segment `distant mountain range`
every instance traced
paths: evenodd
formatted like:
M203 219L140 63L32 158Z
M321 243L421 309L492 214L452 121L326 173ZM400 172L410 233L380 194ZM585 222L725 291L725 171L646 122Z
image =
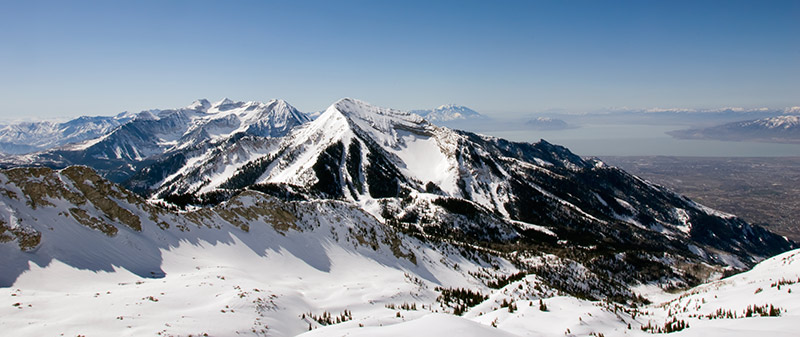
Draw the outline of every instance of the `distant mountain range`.
M476 119L485 119L485 116L465 106L461 106L452 104L442 105L434 109L426 110L411 110L410 112L421 116L430 122L435 124L438 122L448 122L465 120Z
M201 98L185 108L162 110L150 110L141 112L126 123L124 119L110 119L118 124L112 128L108 127L103 134L85 132L80 134L85 141L63 145L66 140L58 128L54 129L58 133L50 138L60 139L56 146L46 150L8 159L6 166L41 164L52 167L66 167L70 165L85 165L93 167L113 181L121 182L165 153L220 145L230 139L244 136L277 137L283 136L296 126L309 121L308 117L282 100L274 100L266 103L256 102L236 102L226 99L213 103ZM96 120L107 121L108 117L97 117ZM24 137L34 137L30 133ZM65 124L75 123L78 119ZM86 128L93 131L97 129Z
M800 143L800 115L783 115L779 116L731 123L706 128L679 130L668 132L673 137L684 139L707 139L727 141L749 141L783 143Z
M48 121L20 123L0 126L0 152L15 154L21 154L33 152L99 137L109 133L119 126L132 120L137 116L129 113L124 113L111 117L93 117L85 116L61 123L56 123Z

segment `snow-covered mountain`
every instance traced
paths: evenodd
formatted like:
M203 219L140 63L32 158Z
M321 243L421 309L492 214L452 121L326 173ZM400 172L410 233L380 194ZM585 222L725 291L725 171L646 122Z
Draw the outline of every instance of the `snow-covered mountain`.
M16 123L0 127L0 152L11 154L24 154L95 138L108 134L116 128L134 119L136 115L128 113L122 113L116 116L107 117L103 116L92 117L84 116L62 123L58 123L49 121Z
M45 168L20 168L0 171L0 297L7 299L0 309L0 327L16 336L65 335L117 335L382 336L407 335L434 336L455 332L468 336L647 336L659 331L680 330L677 335L746 336L752 335L793 336L800 307L796 298L800 276L800 251L794 250L762 262L747 272L671 295L650 284L632 288L636 300L627 302L608 297L595 301L575 295L601 276L573 258L535 251L500 251L403 231L377 219L353 203L333 200L283 201L257 191L244 191L225 203L195 211L177 213L158 208L82 166L57 171ZM560 254L579 258L580 251L567 250ZM552 273L564 278L564 284L552 283Z
M232 137L247 135L262 137L281 137L294 127L309 121L307 117L283 100L272 100L268 102L235 102L226 98L213 104L203 98L184 108L165 110L153 110L140 112L135 119L98 138L16 158L6 165L40 164L52 167L64 167L75 164L90 166L100 171L107 177L115 181L122 181L149 163L157 156L206 144L219 144Z
M426 110L413 110L409 112L420 116L433 123L457 121L471 119L485 119L486 117L475 111L465 106L462 106L451 104L442 105L434 109Z
M730 123L712 127L700 129L694 129L680 130L669 132L669 134L678 138L693 139L711 139L729 141L752 141L786 143L800 143L800 115L782 115L780 116Z
M614 290L621 296L630 296L626 283L655 282L695 284L708 276L706 266L746 268L757 261L794 247L794 243L728 214L722 214L596 160L584 160L562 147L542 141L534 144L518 143L435 126L414 114L376 107L354 99L340 99L312 122L300 126L281 139L243 138L223 147L181 153L180 159L170 157L141 171L125 184L157 201L187 206L215 205L248 188L290 200L338 199L356 204L380 220L407 231L462 241L504 246L510 245L554 252L568 245L585 253L583 260L593 272L611 275L586 293L590 296ZM638 263L652 264L657 272L641 271Z
M312 122L283 101L265 103L200 100L183 109L145 112L101 138L25 157L43 166L48 155L60 155L62 162L87 164L55 170L46 167L0 170L0 295L11 300L0 308L0 326L19 335L81 334L182 335L355 335L436 334L461 330L467 335L624 335L683 329L682 333L703 333L717 325L689 313L718 318L705 303L733 304L709 298L678 307L663 290L685 289L752 266L770 256L797 248L797 244L729 214L717 212L595 159L587 160L549 142L519 143L436 126L416 114L376 106L349 97L335 102ZM788 294L772 292L775 301L750 305L750 316L795 309ZM747 286L745 281L732 285L743 300L765 300ZM756 331L764 331L769 321L740 323ZM797 268L786 267L782 277L796 277ZM794 314L786 312L780 323L788 327ZM116 177L125 184L117 186L104 177ZM63 307L79 308L65 316ZM782 286L798 283L786 278ZM749 309L726 305L732 311Z

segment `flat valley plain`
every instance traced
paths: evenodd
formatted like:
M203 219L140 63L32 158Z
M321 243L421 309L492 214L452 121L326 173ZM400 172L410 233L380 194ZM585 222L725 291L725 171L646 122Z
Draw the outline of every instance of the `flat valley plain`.
M660 156L629 156L623 157L605 156L600 159L610 165L614 165L654 183L664 186L686 196L695 201L718 210L736 215L751 223L763 225L774 232L783 235L796 242L800 242L800 157L682 157Z

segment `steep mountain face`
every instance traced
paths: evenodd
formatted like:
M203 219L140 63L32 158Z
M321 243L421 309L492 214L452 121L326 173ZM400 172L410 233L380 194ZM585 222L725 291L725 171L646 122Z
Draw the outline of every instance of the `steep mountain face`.
M596 274L604 275L598 289L618 289L614 294L625 297L627 285L643 282L673 283L677 285L695 284L709 276L708 265L746 268L761 259L795 247L794 243L735 217L714 211L596 160L584 160L562 147L542 141L534 144L513 142L434 126L417 115L373 106L355 99L343 99L333 105L314 121L298 128L282 139L269 141L249 140L233 151L209 155L204 153L184 160L188 165L175 165L168 161L153 165L149 169L167 173L171 179L147 181L147 175L129 183L154 186L150 195L153 199L182 204L214 204L245 189L257 190L289 200L338 199L357 204L381 221L408 232L484 245L501 249L544 251L579 261Z
M413 110L409 113L417 114L421 116L432 123L456 121L470 119L482 119L486 117L466 106L462 106L451 104L443 105L431 110Z
M100 116L94 117L84 116L62 123L56 123L47 121L22 123L13 124L0 127L0 152L8 154L24 154L96 138L109 133L118 127L134 119L135 115L126 113L111 117Z
M668 133L674 137L686 139L710 139L728 141L751 141L785 143L800 143L800 116L796 115L781 115L783 116L770 117L761 119L730 123L702 129L692 129L672 131Z
M149 165L159 156L201 146L205 143L219 144L232 137L247 135L262 137L280 137L296 126L307 122L308 118L283 100L273 100L266 103L254 102L234 102L227 99L212 104L205 100L199 100L185 108L170 110L153 110L140 113L135 119L100 137L79 143L25 156L21 156L9 161L5 166L17 166L27 164L35 164L58 168L76 164L91 166L113 181L123 181L139 170Z

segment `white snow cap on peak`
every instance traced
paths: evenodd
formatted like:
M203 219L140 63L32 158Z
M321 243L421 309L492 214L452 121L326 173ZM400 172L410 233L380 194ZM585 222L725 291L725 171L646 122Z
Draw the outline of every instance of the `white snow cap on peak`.
M458 108L464 108L461 106L459 106L455 104L443 104L445 105L441 105L435 109L438 110L442 110Z
M332 105L335 109L348 116L357 116L362 118L372 116L381 116L394 117L404 119L410 119L416 122L422 119L420 116L407 112L395 109L378 107L367 102L348 97L346 97L339 100Z
M158 120L159 118L158 116L151 111L150 110L146 110L135 114L134 119L135 120Z
M788 107L784 109L784 114L800 114L800 106L795 106L791 107Z
M202 98L204 99L198 99L188 106L187 107L188 109L205 111L206 110L211 107L211 106L210 102L206 99Z
M287 108L292 107L288 102L282 99L272 99L270 101L275 103L276 107L283 108Z
M786 129L795 128L800 126L800 116L792 115L785 115L766 119L764 123L767 127L774 128L782 128Z
M131 118L135 118L139 113L130 112L128 111L124 111L114 116L114 118L119 119Z
M235 102L230 99L226 97L219 101L214 103L212 106L218 108L227 105L232 104Z

